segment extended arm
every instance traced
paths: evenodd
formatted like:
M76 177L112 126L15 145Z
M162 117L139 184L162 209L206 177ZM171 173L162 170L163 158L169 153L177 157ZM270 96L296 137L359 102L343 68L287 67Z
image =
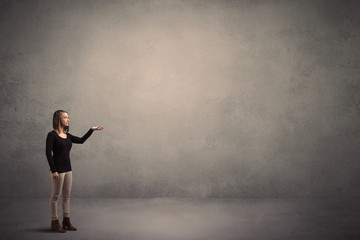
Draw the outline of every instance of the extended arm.
M82 137L80 138L81 137L74 136L70 134L69 134L71 138L71 140L73 143L82 144L88 139L93 132L94 131L90 128L88 132Z
M47 135L46 142L46 156L50 167L50 171L53 173L57 172L53 158L51 151L52 151L54 142L54 135L50 133Z

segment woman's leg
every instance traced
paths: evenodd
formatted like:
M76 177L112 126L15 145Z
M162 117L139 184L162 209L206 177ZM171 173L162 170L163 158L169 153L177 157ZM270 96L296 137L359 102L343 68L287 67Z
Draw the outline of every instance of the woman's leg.
M63 217L70 217L70 199L72 183L72 171L68 171L70 172L66 172L64 176L64 181L62 193L63 193L62 201Z
M63 186L64 178L65 173L60 173L59 176L59 178L55 180L54 179L51 172L50 171L50 175L52 183L52 193L50 199L50 212L51 220L56 220L58 219L57 208L57 202L61 195Z
M62 224L64 229L69 230L75 231L78 229L73 226L72 225L70 221L70 198L72 183L72 171L68 171L70 172L66 172L64 179L63 192L62 202L63 216L63 220Z

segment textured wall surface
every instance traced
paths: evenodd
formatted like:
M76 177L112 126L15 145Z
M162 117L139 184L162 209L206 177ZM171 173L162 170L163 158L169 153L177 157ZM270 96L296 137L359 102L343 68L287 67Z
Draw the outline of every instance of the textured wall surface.
M360 4L356 1L102 1L53 1L2 1L0 7L1 146L0 161L1 197L49 197L51 189L48 164L45 155L45 141L47 133L52 130L52 115L56 109L68 110L70 118L70 133L81 137L90 127L102 124L106 129L94 133L83 145L73 145L71 156L73 171L73 196L85 197L360 197L360 84L359 80L360 48Z

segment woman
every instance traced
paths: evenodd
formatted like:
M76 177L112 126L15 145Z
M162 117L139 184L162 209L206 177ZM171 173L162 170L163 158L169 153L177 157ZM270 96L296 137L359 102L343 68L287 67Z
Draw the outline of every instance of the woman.
M57 110L53 116L53 130L48 133L46 140L46 155L50 168L50 174L52 182L52 193L50 199L50 205L51 227L52 230L58 232L66 232L66 229L76 231L77 229L70 223L70 197L72 182L72 172L70 160L70 151L73 143L83 144L95 130L101 130L105 128L99 126L90 128L88 132L81 138L74 136L69 133L69 117L67 112L63 110ZM62 228L60 225L57 213L57 202L62 193L62 205L63 215ZM52 150L53 154L50 154Z

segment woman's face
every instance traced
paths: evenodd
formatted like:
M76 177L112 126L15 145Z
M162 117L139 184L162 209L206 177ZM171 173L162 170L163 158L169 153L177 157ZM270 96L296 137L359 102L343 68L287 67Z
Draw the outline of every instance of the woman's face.
M70 120L68 114L69 113L63 112L61 114L60 121L61 119L61 124L63 127L67 127L69 126L69 122Z

